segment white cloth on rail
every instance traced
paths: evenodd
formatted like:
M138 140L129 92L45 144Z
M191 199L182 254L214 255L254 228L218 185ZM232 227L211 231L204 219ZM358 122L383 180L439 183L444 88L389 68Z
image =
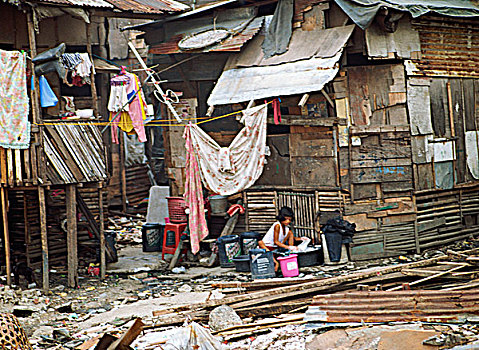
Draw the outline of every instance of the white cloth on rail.
M223 195L230 195L239 192L252 186L262 173L265 162L267 123L267 105L265 104L242 111L242 119L239 121L245 125L227 148L222 148L207 134L197 125L190 125L192 145L199 164L201 179L204 185L213 192Z

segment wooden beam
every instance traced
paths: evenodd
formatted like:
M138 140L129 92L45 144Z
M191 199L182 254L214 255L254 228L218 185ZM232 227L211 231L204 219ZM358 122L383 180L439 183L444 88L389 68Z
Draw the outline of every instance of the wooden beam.
M42 133L41 126L39 126L37 132L33 133L34 135L30 148L32 179L34 185L38 184L38 179L40 174L43 175L43 172L38 170L39 168L43 171L43 161L42 163L43 153L40 145L42 142ZM38 79L35 75L34 70L34 65L29 59L33 80L33 88L29 91L31 91L32 120L34 125L40 123L41 119L41 114L38 95L39 87ZM30 52L31 57L35 57L37 55L36 38L33 21L33 15L32 10L27 13L27 26L29 42Z
M119 130L119 162L120 178L121 196L123 213L127 211L127 193L126 166L125 164L126 160L125 147L124 143L125 141L125 137L123 131Z
M76 185L72 184L66 184L66 202L67 224L67 241L68 263L68 286L74 288L78 285L78 273L77 238L77 230L76 207Z
M104 218L103 195L103 185L101 182L98 191L99 203L99 207L100 241L100 279L104 279L106 275L106 267L105 250L105 246L104 223Z
M45 190L43 186L38 186L39 206L40 223L41 233L42 267L42 287L44 291L49 291L49 266L48 245L47 230L46 207Z
M6 149L1 147L0 148L0 177L1 175L0 183L3 184L7 184L7 168Z
M8 209L7 203L8 197L8 193L6 187L1 187L1 203L2 211L3 225L4 239L5 257L6 261L7 283L11 287L11 274L12 270L11 265L10 249L10 245L8 225L8 217L7 213Z
M98 96L96 88L95 81L94 67L92 64L91 68L91 72L90 76L91 80L91 93L93 101L93 108L95 117L98 117ZM87 43L86 44L87 52L92 62L93 62L92 52L91 37L90 38L91 33L90 32L91 25L90 23L86 23L85 22Z

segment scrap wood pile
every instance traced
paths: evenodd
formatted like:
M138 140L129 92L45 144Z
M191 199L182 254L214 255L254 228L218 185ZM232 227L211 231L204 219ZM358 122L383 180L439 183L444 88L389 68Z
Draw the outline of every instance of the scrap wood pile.
M155 327L183 323L186 317L196 321L204 321L208 319L209 312L214 308L220 305L228 305L233 308L240 317L251 317L255 318L272 316L287 313L304 312L311 304L315 296L340 292L361 290L365 291L374 290L389 292L411 289L422 289L445 290L452 295L453 291L474 288L479 286L479 256L472 255L479 252L479 247L461 252L449 251L444 255L416 262L387 266L329 278L287 279L267 281L214 283L213 287L228 288L237 288L237 295L231 295L219 300L211 300L198 304L182 306L153 312ZM479 309L471 308L471 314L479 314Z

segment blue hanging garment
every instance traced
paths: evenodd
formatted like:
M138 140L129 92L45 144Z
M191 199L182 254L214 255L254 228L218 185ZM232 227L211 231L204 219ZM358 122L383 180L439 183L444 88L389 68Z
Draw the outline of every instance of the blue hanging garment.
M49 85L48 82L44 76L40 76L39 80L40 96L41 107L51 107L56 106L57 102L58 104L58 99L53 91Z

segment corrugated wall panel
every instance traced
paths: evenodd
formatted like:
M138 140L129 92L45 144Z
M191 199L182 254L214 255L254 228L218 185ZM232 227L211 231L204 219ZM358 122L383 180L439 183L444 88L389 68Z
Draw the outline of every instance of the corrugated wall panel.
M422 60L411 60L412 65L408 71L413 75L446 76L479 77L479 19L473 18L468 19L464 18L441 17L437 16L423 16L413 21L413 28L419 32L421 46Z

